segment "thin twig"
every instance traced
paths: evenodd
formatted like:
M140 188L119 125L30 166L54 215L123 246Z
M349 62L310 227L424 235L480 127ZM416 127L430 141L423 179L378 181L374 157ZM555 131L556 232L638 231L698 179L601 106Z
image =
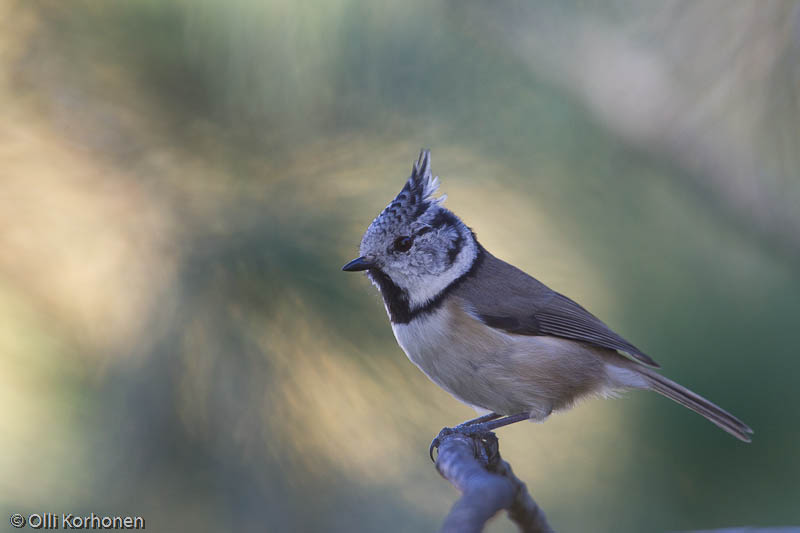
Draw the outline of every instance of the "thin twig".
M530 496L525 485L514 474L509 464L501 458L495 433L486 433L478 435L468 435L455 430L443 430L438 437L438 454L436 466L441 475L462 492L462 496L453 506L440 531L444 533L480 533L488 520L502 509L508 510L509 518L514 521L522 533L554 533L542 510Z

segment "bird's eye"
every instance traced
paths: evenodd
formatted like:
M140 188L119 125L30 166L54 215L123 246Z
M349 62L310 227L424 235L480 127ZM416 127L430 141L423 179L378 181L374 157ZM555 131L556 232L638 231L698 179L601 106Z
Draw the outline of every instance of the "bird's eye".
M394 249L399 252L404 252L408 251L411 247L413 243L413 238L406 236L400 236L395 240L394 245Z

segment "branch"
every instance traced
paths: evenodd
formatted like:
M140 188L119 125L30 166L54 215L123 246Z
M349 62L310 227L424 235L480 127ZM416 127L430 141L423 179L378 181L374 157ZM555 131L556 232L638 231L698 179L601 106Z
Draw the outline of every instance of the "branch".
M544 513L530 496L524 483L515 476L509 464L500 457L498 446L498 440L493 432L471 436L454 430L446 429L440 433L436 466L441 475L462 492L462 497L454 504L441 529L441 533L480 533L487 521L502 509L506 509L511 520L516 523L522 533L553 533Z

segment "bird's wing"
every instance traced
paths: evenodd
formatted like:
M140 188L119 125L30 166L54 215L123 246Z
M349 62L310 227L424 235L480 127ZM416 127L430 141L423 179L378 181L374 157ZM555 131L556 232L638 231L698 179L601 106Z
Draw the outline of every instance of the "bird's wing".
M453 295L462 299L470 312L488 326L514 334L535 336L548 335L589 343L597 346L620 351L647 365L659 367L654 360L613 331L600 320L578 304L565 296L550 289L542 283L513 266L494 257L482 248L479 262L469 276L454 289Z

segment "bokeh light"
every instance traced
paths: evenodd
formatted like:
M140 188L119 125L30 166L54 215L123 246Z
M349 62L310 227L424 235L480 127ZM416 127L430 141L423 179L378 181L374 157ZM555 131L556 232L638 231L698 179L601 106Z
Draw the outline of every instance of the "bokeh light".
M7 513L62 512L142 515L149 531L434 531L457 496L427 460L428 442L441 429L475 414L429 382L396 346L378 294L363 276L341 273L370 221L400 189L420 148L429 147L448 202L492 252L577 300L661 363L666 374L735 413L755 429L754 443L745 446L684 409L652 394L630 393L617 400L590 400L541 424L520 424L499 431L501 450L559 531L661 531L800 524L800 414L795 393L800 364L794 336L800 311L800 12L796 2L699 1L633 2L421 2L201 0L0 2L0 97L4 103L0 142L0 510ZM490 531L512 531L502 518L491 523Z

